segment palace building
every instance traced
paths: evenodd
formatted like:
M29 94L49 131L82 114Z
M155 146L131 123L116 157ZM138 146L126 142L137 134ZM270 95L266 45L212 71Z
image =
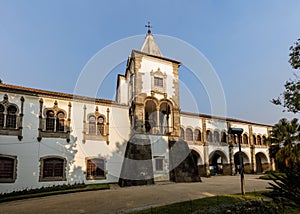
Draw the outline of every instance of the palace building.
M152 184L158 181L167 181L182 182L201 181L200 177L218 174L231 175L235 174L240 165L238 147L238 136L227 134L228 127L242 127L244 131L241 137L242 150L245 173L261 173L274 167L268 155L268 148L266 140L272 127L267 125L250 122L237 119L219 117L195 113L181 112L180 107L178 69L182 63L163 56L149 30L141 50L133 50L127 62L124 74L117 77L116 101L36 89L1 83L0 88L0 193L46 186L77 183L109 183L118 182L120 186Z

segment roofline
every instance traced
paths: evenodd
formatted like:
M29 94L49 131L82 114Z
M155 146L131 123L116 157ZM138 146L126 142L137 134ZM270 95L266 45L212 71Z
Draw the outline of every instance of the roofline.
M4 92L14 93L18 93L31 96L38 97L45 97L57 99L61 99L65 100L70 99L77 101L92 102L102 104L119 105L123 105L114 101L105 99L95 98L84 96L71 94L44 90L33 88L26 87L7 84L2 83L1 85L0 83L0 90Z
M164 57L160 57L160 56L153 55L143 52L136 50L133 49L132 51L133 53L137 53L139 54L148 56L160 59L165 60L178 64L179 66L183 64L182 63L178 61Z
M26 87L9 84L0 83L0 90L4 92L14 93L18 93L31 96L38 97L45 97L57 99L67 100L71 99L75 101L93 102L93 103L110 105L123 106L129 106L127 105L118 103L115 101L97 98L95 98L84 96L65 93L57 92L52 91ZM266 126L273 127L272 125L258 123L242 120L231 118L202 114L189 112L180 112L181 115L192 116L207 118L212 119L223 120L231 122L236 122L254 125ZM124 77L124 75L120 75L120 77Z
M248 124L255 125L264 126L273 127L273 125L259 123L247 121L245 120L236 119L227 117L215 116L203 114L198 113L186 112L180 112L180 114L184 116L184 115L191 116L201 117L209 119L211 119L224 120L230 122L235 122Z

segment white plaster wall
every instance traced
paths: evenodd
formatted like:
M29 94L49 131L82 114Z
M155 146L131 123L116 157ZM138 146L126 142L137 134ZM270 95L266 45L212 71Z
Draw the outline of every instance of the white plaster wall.
M86 105L86 114L95 112L95 107L94 103L84 103L70 100L72 104L71 121L71 135L69 144L66 139L52 138L42 138L41 142L37 142L39 122L39 97L35 97L24 95L25 100L24 105L23 130L23 137L22 142L18 140L17 136L10 136L0 135L0 154L17 156L17 174L15 183L0 183L0 192L10 192L16 190L21 190L27 188L38 188L42 186L48 186L66 183L84 182L86 183L117 182L120 174L120 169L122 165L123 157L126 143L129 137L130 127L128 116L128 107L124 106L118 106L98 105L99 113L107 115L106 110L110 108L110 133L109 138L110 142L108 146L105 141L94 141L88 140L84 143L82 142L83 120L83 106ZM40 166L40 158L46 156L58 156L66 158L67 162L66 173L66 181L43 182L39 182ZM102 157L106 158L106 170L108 171L107 178L103 180L86 180L86 164L85 162L87 157ZM10 94L8 92L9 102L14 103L20 106L20 97L23 95ZM62 100L56 99L58 103L58 107L64 109L68 114L68 106L69 100ZM49 107L53 107L55 99L48 98L44 98L43 108ZM4 93L0 92L0 97L3 97Z
M193 127L193 129L200 128L202 132L202 119L198 117L196 117L185 115L181 115L180 119L181 123L181 126L185 128L189 127Z
M166 84L166 88L167 98L171 98L175 93L173 86L174 75L173 74L173 67L171 62L165 61L164 62L160 60L151 58L146 56L143 56L141 63L141 67L138 72L145 74L142 77L143 85L142 92L147 93L148 96L152 95L151 94L151 77L150 72L152 71L154 72L157 71L159 67L162 73L167 75Z
M151 143L152 156L153 164L154 180L157 181L165 181L169 180L169 156L168 141L168 137L164 136L160 136L150 135L149 136ZM163 171L156 171L155 168L155 157L159 156L157 157L163 157L164 159L164 164Z
M206 119L206 128L212 130L220 130L218 131L226 130L227 132L227 125L226 121L217 120L211 119Z
M268 136L268 129L265 127L261 126L257 126L253 125L252 128L252 132L257 135L260 134L260 135L264 135Z

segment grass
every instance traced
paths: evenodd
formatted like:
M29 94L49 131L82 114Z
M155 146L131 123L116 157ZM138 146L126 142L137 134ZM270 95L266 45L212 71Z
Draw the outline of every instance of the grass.
M36 189L36 192L32 193L32 191L30 190L26 193L19 192L15 192L12 194L9 193L7 194L0 195L0 203L9 201L25 199L39 197L43 197L47 196L63 194L79 192L92 191L97 190L110 189L109 184L92 184L88 185L85 185L77 187L65 189L63 189L51 191L51 187L50 190ZM55 189L57 186L54 187L54 188Z
M225 213L229 210L233 211L229 213L241 213L246 214L245 210L247 210L251 213L277 213L281 213L281 210L277 209L276 204L272 204L270 200L261 194L268 192L266 191L261 191L260 192L256 192L246 193L245 197L240 194L225 195L209 197L194 200L186 201L158 207L153 207L148 209L132 212L135 214L166 213L170 214L183 213ZM289 208L285 208L285 211L289 211L286 213L299 213L300 210ZM249 209L254 207L254 212Z
M137 211L132 213L137 214L159 213L190 213L199 210L206 210L210 208L210 207L217 206L221 204L230 204L240 202L247 200L256 199L260 199L264 197L263 195L262 197L262 192L257 192L253 193L247 193L244 197L240 194L225 195L209 197L193 200L175 203L173 204L158 207Z

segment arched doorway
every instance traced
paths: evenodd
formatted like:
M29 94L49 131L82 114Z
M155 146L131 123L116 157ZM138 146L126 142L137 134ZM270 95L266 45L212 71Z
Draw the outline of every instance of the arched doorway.
M209 159L210 167L210 173L211 175L224 174L224 168L226 168L227 163L228 163L226 155L221 151L219 150L215 150L217 151L212 152Z
M244 167L244 172L247 173L251 173L250 162L249 158L246 153L242 152L243 161ZM234 174L240 173L241 164L240 163L239 152L236 152L234 155L234 165L235 169L234 172L235 172Z
M146 133L155 134L155 129L157 126L157 111L155 102L151 100L147 100L145 104L145 123L144 121Z
M265 154L261 152L259 152L255 155L256 161L256 173L262 173L269 169L269 165L268 160Z
M201 157L200 156L198 152L192 149L191 152L193 160L195 164L193 165L198 169L194 171L197 173L194 175L198 176L201 175L201 166L203 166Z

